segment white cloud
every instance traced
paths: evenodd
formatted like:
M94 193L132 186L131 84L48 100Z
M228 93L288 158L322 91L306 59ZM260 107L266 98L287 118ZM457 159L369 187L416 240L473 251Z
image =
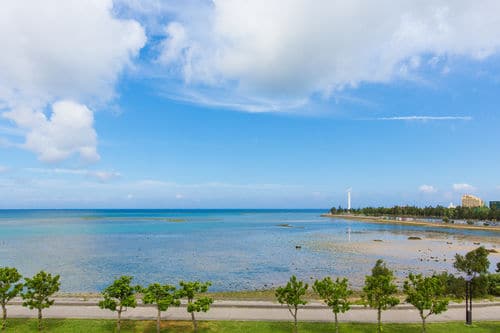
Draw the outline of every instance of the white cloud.
M402 121L437 121L456 120L460 120L469 121L473 119L471 116L396 116L394 117L385 117L377 118L377 120Z
M92 113L86 106L70 101L60 101L52 104L52 112L50 118L47 118L44 113L25 108L18 109L4 113L4 117L12 120L17 123L19 127L27 130L26 141L23 147L37 154L40 160L46 162L59 162L77 153L84 162L95 162L100 158L97 152L97 135L93 127L94 118Z
M500 46L500 23L497 18L500 2L492 0L482 2L480 6L467 0L447 1L395 1L391 0L373 1L318 1L296 0L285 1L253 0L217 0L210 6L202 6L198 10L190 1L185 10L173 9L171 4L163 9L174 14L174 20L167 24L161 53L158 59L165 66L168 74L176 73L188 84L187 95L195 91L199 94L210 94L202 90L209 87L228 92L228 98L223 94L219 95L221 105L228 104L235 108L247 109L246 105L254 106L249 100L264 100L277 107L290 105L289 101L306 99L317 94L328 96L333 92L362 83L384 83L419 70L423 66L444 66L441 60L452 54L481 60L497 52ZM197 19L186 19L192 13ZM422 62L422 57L432 59ZM137 8L137 1L127 1L133 3ZM200 98L194 102L204 103ZM180 92L181 99L187 97ZM158 10L157 2L153 2Z
M458 192L463 191L469 191L473 192L476 191L476 188L473 186L469 184L463 183L459 183L457 184L453 184L453 190Z
M112 14L112 0L95 1L58 0L36 1L4 0L0 13L0 48L2 52L0 59L0 108L9 111L2 114L17 126L27 130L26 143L21 146L37 153L40 159L48 162L59 161L77 152L83 160L94 161L98 159L96 148L97 142L92 125L93 117L86 105L100 105L114 97L114 84L122 71L131 64L132 58L136 56L146 40L143 29L136 21L116 19ZM76 137L66 136L67 146L61 141L61 134L77 129ZM51 105L53 114L49 118L44 112ZM76 101L71 105L65 100Z
M11 169L6 166L0 165L0 174L3 173L4 173L10 170Z
M436 193L438 189L431 185L424 185L426 184L422 185L418 188L420 192L425 193Z
M184 195L182 194L176 194L175 197L177 199L184 199Z

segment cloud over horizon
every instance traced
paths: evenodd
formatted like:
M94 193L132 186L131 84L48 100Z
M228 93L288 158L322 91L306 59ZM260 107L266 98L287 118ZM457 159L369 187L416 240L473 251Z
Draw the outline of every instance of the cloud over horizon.
M453 184L453 190L458 192L459 191L468 191L475 192L476 190L477 189L473 186L469 184L465 183L456 183L458 184Z
M392 117L385 117L377 118L377 120L400 121L420 121L424 122L429 121L439 121L454 120L458 120L469 121L473 119L471 116L396 116Z
M431 185L427 185L425 184L423 185L422 185L418 188L420 192L429 194L430 193L436 193L438 189Z
M52 169L34 168L26 168L23 170L33 173L38 173L58 175L77 175L84 176L88 178L97 180L100 182L107 182L113 179L121 177L121 173L114 171L95 170L83 169L79 169L57 168Z

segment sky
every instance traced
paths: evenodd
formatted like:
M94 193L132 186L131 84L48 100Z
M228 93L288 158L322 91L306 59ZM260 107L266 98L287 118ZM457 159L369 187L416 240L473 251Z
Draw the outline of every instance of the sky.
M459 204L462 193L476 194L487 201L500 198L500 2L484 0L480 4L464 0L444 1L356 0L321 1L293 0L222 0L150 1L132 0L49 0L45 1L3 0L0 15L0 209L19 208L326 208L347 205L346 189L352 188L352 207L374 206Z

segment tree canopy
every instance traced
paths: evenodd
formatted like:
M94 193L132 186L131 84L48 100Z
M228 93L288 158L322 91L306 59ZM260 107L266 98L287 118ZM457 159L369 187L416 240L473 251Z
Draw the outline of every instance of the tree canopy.
M422 274L415 275L410 273L407 279L404 283L404 291L407 296L406 301L416 307L422 320L422 333L426 333L426 320L430 315L442 313L447 310L447 308L449 301L444 295L446 292L446 287L442 280L437 276L423 277Z
M455 257L454 267L459 271L465 273L474 277L478 275L487 273L490 263L488 259L489 252L482 246L476 249L471 251L467 253L463 256L459 254L456 254Z

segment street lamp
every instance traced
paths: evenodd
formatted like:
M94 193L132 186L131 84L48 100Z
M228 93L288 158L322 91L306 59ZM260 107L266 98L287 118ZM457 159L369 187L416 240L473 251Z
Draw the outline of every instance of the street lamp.
M466 324L471 326L472 322L472 283L471 283L474 276L472 274L468 273L465 277L466 285L465 295L466 299Z

